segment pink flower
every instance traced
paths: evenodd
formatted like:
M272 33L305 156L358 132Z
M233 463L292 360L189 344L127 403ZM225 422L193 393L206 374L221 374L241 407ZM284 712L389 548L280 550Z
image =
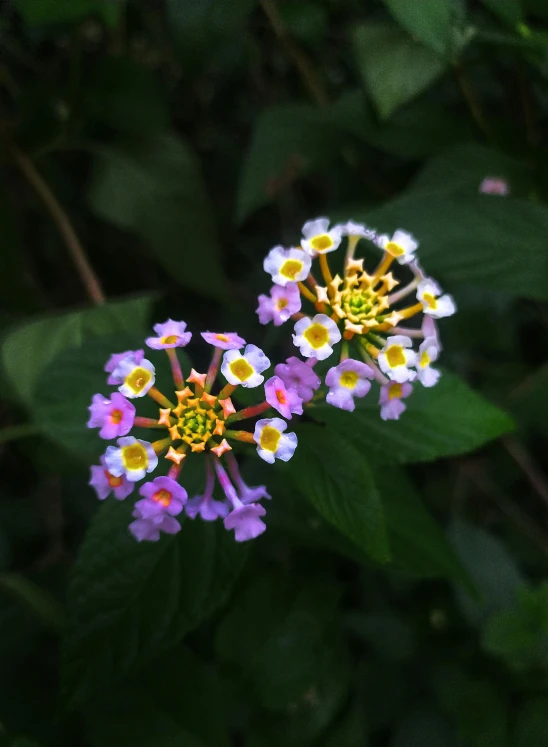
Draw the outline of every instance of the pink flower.
M290 356L285 363L278 364L275 368L276 375L280 377L285 384L288 390L294 390L304 403L309 402L313 397L315 391L319 388L321 381L319 377L310 366L295 356Z
M187 326L185 322L179 322L169 319L166 322L154 325L153 330L159 336L155 337L150 337L146 339L146 344L150 347L157 350L162 349L167 349L179 347L184 347L191 341L192 333L185 331Z
M234 332L215 333L207 331L209 332L200 333L202 337L207 343L223 350L241 349L242 347L246 345L246 341Z
M347 357L337 366L330 369L327 374L325 381L329 388L326 398L326 402L336 407L352 412L355 408L354 397L362 398L369 392L371 385L369 379L374 379L374 371L369 365Z
M95 465L91 467L91 478L88 484L93 487L99 500L105 500L112 491L116 500L123 500L134 490L134 483L128 481L125 476L118 477L111 474L106 467L104 456L101 456L101 466Z
M381 419L385 420L398 420L401 414L406 410L406 406L401 400L408 397L412 391L412 385L408 383L401 383L392 382L381 387L379 401L381 408Z
M213 521L217 519L226 517L230 509L229 504L225 501L221 502L213 499L213 493L215 482L215 476L211 462L208 460L206 463L206 483L203 495L197 495L187 502L185 507L185 511L189 518L194 519L199 513L203 521Z
M164 514L168 514L174 516L180 514L188 497L187 491L174 480L168 477L158 477L151 481L141 486L139 493L144 498L135 504L135 509L139 511L140 518L149 519L160 522Z
M271 288L270 297L262 294L258 297L259 305L256 310L261 324L266 324L273 320L274 326L279 326L286 322L290 317L301 309L301 299L298 285L294 283L290 283L285 286L275 285Z
M129 350L118 354L112 354L104 367L105 372L112 374L107 378L107 384L114 385L122 384L123 380L113 375L113 373L118 366L121 360L129 356L133 356L137 365L141 362L144 357L144 350L141 349L134 351Z
M109 440L121 436L125 436L131 429L133 425L136 411L134 406L120 393L114 392L109 399L104 397L100 394L95 394L89 407L90 413L90 418L87 424L88 428L100 428L99 434L101 438Z
M241 542L256 538L266 530L266 524L259 518L267 513L264 507L257 503L245 505L240 502L235 507L224 520L224 525L227 530L233 529L235 533L235 541Z
M129 525L129 529L131 533L139 542L143 541L159 541L161 532L168 534L176 534L181 530L181 526L178 521L174 517L164 514L161 516L161 520L157 522L152 519L141 518L138 509L132 513L136 520Z
M510 193L510 188L508 183L505 179L497 177L485 177L479 187L479 193L506 196Z
M265 395L266 401L286 419L292 419L292 413L300 415L303 413L302 400L295 390L286 388L285 382L278 376L273 376L265 383Z

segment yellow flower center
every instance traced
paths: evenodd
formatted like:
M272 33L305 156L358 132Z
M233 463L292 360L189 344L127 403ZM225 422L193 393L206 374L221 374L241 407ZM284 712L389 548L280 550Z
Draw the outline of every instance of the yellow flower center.
M386 357L389 364L392 368L406 364L406 359L403 346L399 345L392 345L387 349L386 353Z
M137 394L142 391L145 386L152 380L152 373L146 369L141 367L136 367L128 376L124 382L129 386L133 393Z
M254 369L248 362L245 358L240 358L230 363L230 369L233 375L241 381L245 381L249 379L254 373Z
M152 500L158 503L165 508L169 507L171 501L172 495L168 490L162 489L152 495Z
M278 449L278 444L282 434L277 429L270 426L267 426L263 428L260 438L260 444L261 448L274 453Z
M112 411L111 416L111 422L114 424L118 424L121 422L122 418L122 411L118 409Z
M422 368L426 367L430 364L431 360L427 352L425 350L421 355L419 363Z
M282 298L278 300L277 305L277 309L280 310L284 308L288 305L288 302L286 298Z
M424 293L423 296L423 302L430 308L435 310L437 307L437 300L435 296L429 293Z
M121 451L122 455L122 461L126 470L140 470L148 466L148 456L145 448L140 444L136 443L131 445L122 447Z
M224 342L229 342L230 340L230 339L227 335L221 334L216 334L215 337L218 340Z
M388 395L389 400L393 400L393 399L402 397L402 385L398 383L394 383L389 386Z
M301 272L303 268L303 261L293 259L289 259L284 262L280 269L280 274L289 279L294 280L297 274Z
M329 249L333 246L333 240L328 234L324 234L313 237L310 242L312 247L319 252L323 252Z
M319 349L328 343L329 339L329 334L326 327L318 323L313 323L304 333L304 337L314 349Z
M351 389L355 388L357 382L359 378L358 374L353 371L346 371L341 375L340 380L340 385L346 388Z
M115 488L119 487L122 483L123 481L122 477L116 477L113 475L107 470L105 470L104 473L111 488Z
M178 336L174 335L170 335L172 336L163 337L161 341L163 345L164 344L174 344L178 341Z
M386 244L385 250L390 254L395 257L404 255L405 251L400 245L391 241Z

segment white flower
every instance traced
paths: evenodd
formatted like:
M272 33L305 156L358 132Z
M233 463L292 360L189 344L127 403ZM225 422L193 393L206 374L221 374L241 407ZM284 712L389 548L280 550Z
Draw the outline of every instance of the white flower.
M397 229L390 240L387 236L382 236L379 242L383 249L397 259L400 264L406 264L414 259L414 253L419 245L412 235L402 230Z
M130 436L117 439L118 447L109 446L105 454L105 463L109 472L116 477L124 476L131 482L135 482L144 478L146 474L154 470L158 463L158 457L150 443Z
M295 433L284 433L287 427L287 423L283 420L279 418L273 418L271 419L260 419L256 424L253 437L257 445L257 451L260 457L269 463L273 464L276 458L286 462L292 457L297 446L298 440Z
M270 250L263 264L264 270L271 275L273 282L278 285L284 286L290 283L295 283L305 280L310 271L311 265L311 258L304 252L300 249L292 248L286 250L281 246L276 246Z
M365 238L371 240L376 236L376 232L372 229L367 228L364 223L357 223L353 221L347 221L349 222L338 224L332 230L338 230L342 236L350 236L360 238Z
M341 227L335 226L329 231L329 219L322 217L305 223L302 229L303 237L301 244L303 250L313 257L320 254L324 254L336 250L341 242L342 236Z
M303 318L296 322L294 329L293 340L294 344L300 349L301 354L305 357L313 357L319 360L323 360L331 355L333 351L332 345L340 341L341 334L337 326L330 317L324 314L317 314L311 319L307 317Z
M256 345L248 344L243 353L235 349L226 351L224 355L221 370L228 382L233 385L241 385L245 388L253 388L259 386L265 380L261 373L270 366L270 361L264 353Z
M435 337L427 337L420 346L416 362L417 375L420 382L426 387L431 387L436 384L440 376L440 372L436 369L432 368L430 364L438 358L440 350Z
M112 377L124 382L118 388L121 394L128 398L139 398L145 396L155 383L155 369L152 363L144 358L137 363L134 354L129 354L120 361L112 373Z
M412 350L406 349L412 347L412 342L409 337L401 335L396 335L388 339L388 340L378 357L378 363L382 371L389 376L390 379L398 383L402 383L412 381L416 378L417 373L408 367L416 365L416 353Z
M439 318L451 316L456 312L456 306L452 297L448 294L441 295L442 291L436 282L431 279L425 279L419 283L417 290L417 298L423 305L425 314L429 314L434 318Z

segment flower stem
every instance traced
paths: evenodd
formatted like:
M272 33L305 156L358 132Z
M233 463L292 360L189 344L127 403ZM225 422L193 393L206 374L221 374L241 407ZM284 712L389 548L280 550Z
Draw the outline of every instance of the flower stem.
M181 366L178 358L177 353L175 348L166 349L167 354L170 361L174 383L177 390L183 389L184 383L184 378L182 372Z
M172 442L172 439L169 437L156 441L151 444L154 450L157 455L161 454L164 450L168 448Z
M306 286L303 282L299 282L298 285L301 294L308 300L314 304L317 302L317 298Z
M174 409L175 405L160 392L157 388L153 386L149 389L148 394L150 397L165 408Z
M321 273L326 285L329 285L333 279L329 267L326 254L319 254L319 261Z
M423 311L423 303L418 303L414 305L403 310L399 311L400 314L403 319L407 319Z
M219 400L224 399L225 399L231 396L237 388L237 385L227 384L226 384L224 388L220 391L218 395L217 395Z
M396 326L387 331L388 334L397 335L403 335L414 338L424 338L424 333L419 329L413 329L401 327Z
M210 392L215 381L218 373L221 360L222 352L222 348L215 348L213 356L208 370L206 379L205 384L205 392L209 393Z
M138 427L149 428L165 428L166 426L158 423L158 421L152 418L149 418L137 416L134 420L134 425Z
M404 298L414 291L417 287L419 282L419 278L416 278L404 287L398 291L388 297L388 303L390 307L395 303Z
M387 252L385 252L384 256L375 271L372 278L371 285L372 290L378 282L381 277L385 274L390 267L395 258Z
M228 439L232 439L247 443L255 443L253 436L253 434L247 431L226 430L224 436Z
M264 412L270 408L270 404L266 401L257 405L251 406L244 409L232 415L227 418L226 423L229 424L241 420L245 419L252 418Z

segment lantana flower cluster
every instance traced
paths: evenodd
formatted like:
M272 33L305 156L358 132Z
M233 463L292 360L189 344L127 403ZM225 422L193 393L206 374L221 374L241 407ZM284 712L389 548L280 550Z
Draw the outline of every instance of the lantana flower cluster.
M107 447L98 465L91 467L91 483L101 501L111 494L121 501L133 493L138 482L147 479L139 488L129 529L137 540L158 540L161 533L174 534L181 530L179 518L184 514L192 519L199 515L203 521L223 520L226 529L233 530L237 541L249 540L261 534L267 528L262 519L267 512L259 501L270 498L265 486L250 487L243 480L231 445L238 443L254 446L262 459L269 463L290 460L297 446L297 435L287 431L287 419L302 412L302 402L312 397L320 382L313 370L299 359L277 366L275 374L264 383L263 373L272 365L264 352L235 333L204 332L201 336L214 350L207 373L200 373L192 368L185 377L176 351L190 343L191 335L185 323L170 320L154 327L155 336L148 337L146 344L151 351L165 351L171 368L175 391L169 398L156 387L156 368L143 349L113 354L106 364L107 384L118 388L108 395L94 394L91 405L88 427L98 428L100 438L117 441ZM184 485L184 466L189 458L201 458L204 464L204 486L202 494L189 497ZM264 398L259 404L237 410L232 398L238 387L261 389ZM137 415L135 403L145 397L151 398L157 408L157 418ZM149 441L140 437L141 428L156 431L158 438ZM253 430L240 429L241 421L254 419ZM217 482L225 495L221 500L213 497ZM219 372L226 382L214 393ZM168 467L166 474L152 478L154 471L162 472L162 465ZM275 410L276 417L260 418L268 410Z
M455 314L456 307L452 296L444 294L437 281L425 275L416 257L418 242L407 231L397 230L391 238L354 221L330 226L330 219L321 217L304 223L300 245L293 247L274 246L264 260L264 268L274 283L269 295L259 295L257 313L262 324L272 323L277 326L293 320L293 342L310 366L336 355L339 362L328 370L325 380L327 403L348 411L355 410L355 399L368 395L373 379L379 383L380 416L384 420L397 420L406 408L404 400L410 396L416 382L430 388L437 383L440 373L433 365L440 355L441 347L436 320ZM364 259L354 256L360 241L369 241L380 255L377 265L368 272L364 267ZM327 259L330 254L338 260L339 272L334 273ZM303 313L303 303L308 303L314 312Z

